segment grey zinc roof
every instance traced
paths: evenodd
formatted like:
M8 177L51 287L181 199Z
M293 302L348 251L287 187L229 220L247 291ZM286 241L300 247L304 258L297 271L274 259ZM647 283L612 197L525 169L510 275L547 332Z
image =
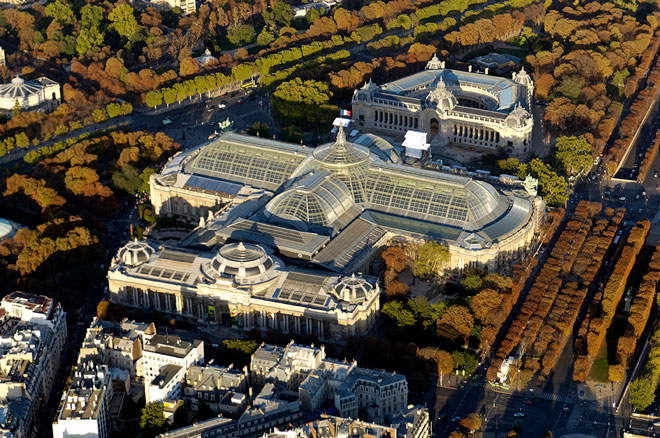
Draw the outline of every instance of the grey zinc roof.
M395 96L404 96L419 88L429 87L441 77L448 87L456 87L462 84L470 84L487 90L498 97L500 108L508 108L512 106L521 99L522 95L520 85L511 79L477 73L446 69L440 69L438 70L426 70L398 80L391 82L380 87L381 91L376 93L376 97L385 98L388 94L393 100ZM414 99L415 101L410 103L419 103L419 99Z
M330 240L329 236L314 233L295 230L280 226L258 222L241 218L239 218L231 223L215 231L214 234L223 242L228 240L243 241L267 245L275 248L283 254L291 256L300 254L302 258L310 259L318 250Z
M355 220L326 246L313 258L315 262L335 271L341 272L351 270L346 268L356 261L362 258L364 253L373 249L373 244L379 240L386 232L374 223L367 220L364 215Z
M176 375L182 367L174 364L167 364L162 368L157 376L153 379L152 384L158 386L166 386Z

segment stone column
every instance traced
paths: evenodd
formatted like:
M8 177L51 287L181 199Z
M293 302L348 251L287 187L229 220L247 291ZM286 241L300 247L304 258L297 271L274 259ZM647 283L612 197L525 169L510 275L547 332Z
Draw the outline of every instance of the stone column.
M176 295L175 297L175 301L176 309L177 313L183 313L183 297L180 295Z

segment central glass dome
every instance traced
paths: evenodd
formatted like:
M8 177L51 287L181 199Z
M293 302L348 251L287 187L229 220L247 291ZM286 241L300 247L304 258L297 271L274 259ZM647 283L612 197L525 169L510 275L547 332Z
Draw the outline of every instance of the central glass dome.
M273 198L266 207L265 213L271 222L283 222L303 231L318 228L331 227L334 222L351 208L354 204L350 191L343 182L325 170L320 170L308 175L298 184Z
M362 203L366 201L365 189L370 161L370 150L346 140L343 127L339 126L335 142L318 147L308 158L304 160L292 176L292 179L302 177L318 169L325 169L343 182L349 190L355 203Z
M369 150L360 146L355 145L347 141L342 126L339 126L337 135L336 142L332 144L326 144L313 151L313 157L324 166L335 167L342 168L342 167L358 165L364 162L368 161L370 154Z

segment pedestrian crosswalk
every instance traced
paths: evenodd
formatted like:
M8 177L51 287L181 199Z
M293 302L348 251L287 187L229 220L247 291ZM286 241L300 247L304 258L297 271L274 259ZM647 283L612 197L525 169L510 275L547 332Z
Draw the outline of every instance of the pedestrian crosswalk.
M542 393L540 396L541 398L549 400L556 401L564 402L569 400L571 398L568 396L560 395L552 393Z

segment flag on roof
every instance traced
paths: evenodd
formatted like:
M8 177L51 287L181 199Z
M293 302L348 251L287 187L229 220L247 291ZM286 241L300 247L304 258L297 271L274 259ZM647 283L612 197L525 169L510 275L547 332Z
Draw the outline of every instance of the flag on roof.
M343 116L345 116L350 117L351 113L351 112L352 111L343 109L340 111L340 115Z

